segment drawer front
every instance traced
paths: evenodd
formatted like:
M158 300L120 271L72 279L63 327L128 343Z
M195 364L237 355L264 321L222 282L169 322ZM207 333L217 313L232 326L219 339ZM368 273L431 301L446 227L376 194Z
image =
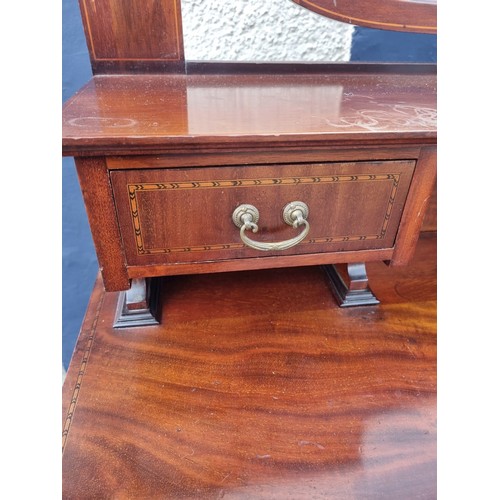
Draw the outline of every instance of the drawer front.
M413 160L395 161L336 163L165 169L117 170L110 173L122 239L128 265L153 265L273 256L389 248L393 246L415 165ZM232 221L233 212L240 204L251 204L259 210L258 232L247 235L258 242L274 242L291 239L299 234L303 228L294 229L283 221L283 207L291 201L302 201L308 205L310 230L305 239L291 249L265 252L249 248L242 243L239 230Z

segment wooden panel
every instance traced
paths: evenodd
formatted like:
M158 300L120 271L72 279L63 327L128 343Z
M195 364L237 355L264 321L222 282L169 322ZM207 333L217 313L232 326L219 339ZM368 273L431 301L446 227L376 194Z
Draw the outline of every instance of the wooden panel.
M156 70L179 72L184 72L182 23L179 0L80 0L80 4L85 31L94 74L107 73L138 72L142 73Z
M379 262L367 265L372 287L382 305L347 310L337 307L320 268L303 268L168 278L163 280L163 325L117 332L111 328L118 294L104 294L98 281L64 385L62 481L64 499L101 498L270 498L337 498L341 499L384 498L399 499L436 498L436 238L421 237L413 263L407 268L388 268Z
M130 278L168 276L190 274L200 274L252 270L270 269L281 267L293 267L353 263L359 262L388 261L392 258L393 248L382 249L338 252L310 253L306 254L282 255L272 257L258 258L252 257L248 258L230 259L221 261L173 263L160 265L128 266L127 271Z
M423 148L418 160L417 165L405 208L401 219L401 223L397 236L395 252L391 261L391 265L405 265L409 263L413 255L419 236L420 231L436 179L437 160L436 155L436 147L430 148Z
M437 187L435 183L431 196L429 200L428 205L422 226L422 231L437 231Z
M436 144L436 76L427 74L340 74L305 75L157 75L96 77L65 105L63 116L63 150L65 154L134 154L161 151L174 153L178 151L193 153L198 151L242 148L253 149L292 147L306 149L314 147L349 147Z
M376 160L390 160L418 158L420 147L398 148L366 148L358 147L354 149L333 149L326 147L313 150L299 150L291 147L287 149L279 150L272 148L263 148L259 151L252 150L247 151L243 147L231 152L196 154L186 152L181 154L108 157L106 161L109 170L186 167L233 165L250 165L279 163L326 162Z
M108 291L125 290L129 288L129 282L125 266L124 254L121 246L120 235L109 177L104 158L76 158L75 161L80 184L100 268L102 272L105 286Z
M355 1L349 0L318 0L291 0L296 3L321 15L351 24L373 28L389 30L426 33L437 33L437 0L376 0L359 0Z
M239 258L371 249L392 247L405 201L414 166L413 161L393 161L294 165L281 165L192 169L143 170L111 171L111 177L128 265L138 265L221 260ZM285 204L297 200L305 202L309 207L310 232L303 242L289 250L264 252L245 247L241 241L239 231L232 221L232 212L241 204L252 204L260 211L259 232L251 238L264 242L284 241L296 236L300 232L284 223L282 211Z

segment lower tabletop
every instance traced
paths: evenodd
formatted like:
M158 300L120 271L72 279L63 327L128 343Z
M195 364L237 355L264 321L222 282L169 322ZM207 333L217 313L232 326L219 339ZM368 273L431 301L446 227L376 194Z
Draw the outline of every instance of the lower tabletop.
M118 293L105 293L98 277L63 388L63 498L147 498L339 498L436 498L436 240L434 234L422 234L412 265L402 268L388 268L382 263L367 264L371 286L381 305L344 309L337 306L329 289L328 280L320 267L312 267L163 278L161 325L117 330L112 329Z

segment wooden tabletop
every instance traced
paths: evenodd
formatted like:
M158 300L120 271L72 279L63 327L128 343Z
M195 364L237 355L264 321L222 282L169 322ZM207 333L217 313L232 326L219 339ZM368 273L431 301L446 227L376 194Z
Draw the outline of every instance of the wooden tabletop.
M220 74L96 76L65 104L63 114L63 153L69 155L112 153L120 154L190 148L204 146L218 149L230 146L261 148L265 145L296 147L319 144L336 145L432 144L436 142L436 75L426 67L421 73L417 66L399 72L397 64L393 70L382 70L345 71L290 74Z
M163 279L162 325L124 330L112 330L117 293L105 293L98 279L63 388L63 498L339 498L436 498L436 242L434 234L422 234L412 266L391 269L380 263L367 264L371 285L382 305L340 309L334 301L321 268L315 267L173 277Z

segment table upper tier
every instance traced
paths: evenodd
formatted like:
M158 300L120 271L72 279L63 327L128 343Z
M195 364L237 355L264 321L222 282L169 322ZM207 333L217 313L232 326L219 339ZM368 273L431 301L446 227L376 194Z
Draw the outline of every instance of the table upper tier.
M63 107L63 151L65 155L158 153L170 151L190 150L194 147L211 149L273 147L432 144L436 142L436 75L428 70L421 72L390 72L386 71L332 72L308 74L225 74L157 75L128 75L96 76L68 101Z

